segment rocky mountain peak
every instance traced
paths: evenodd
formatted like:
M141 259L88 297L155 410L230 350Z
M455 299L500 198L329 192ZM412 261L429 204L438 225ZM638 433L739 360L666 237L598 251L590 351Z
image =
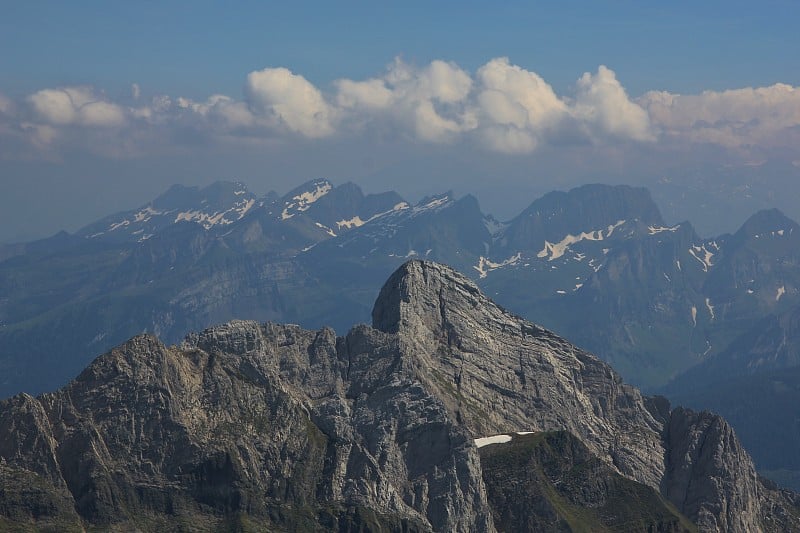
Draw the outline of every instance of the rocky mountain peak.
M468 303L469 308L475 308L482 304L493 304L483 296L475 283L449 267L429 261L419 260L412 260L405 263L392 274L381 290L372 310L373 328L389 333L394 333L420 322L439 329L445 316L444 306L458 307Z
M748 218L735 235L739 239L744 239L778 234L786 237L798 230L798 224L786 216L778 209L773 208L759 211Z
M249 199L255 197L243 183L236 181L218 180L202 188L195 186L174 185L151 202L152 207L161 211L172 210L199 209L202 205L208 209L226 210L238 201L245 197Z
M536 200L511 222L505 235L508 248L523 249L538 246L545 240L558 241L566 235L594 231L618 224L622 221L631 222L635 221L643 225L664 226L661 214L647 189L622 185L614 186L595 184L575 188L567 192L558 191L549 193Z

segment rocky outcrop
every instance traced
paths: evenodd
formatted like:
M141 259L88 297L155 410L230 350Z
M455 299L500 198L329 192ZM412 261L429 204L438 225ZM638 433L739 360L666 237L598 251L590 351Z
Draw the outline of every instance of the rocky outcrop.
M788 491L780 492L773 486L765 486L759 478L750 457L742 447L729 424L722 418L707 412L697 413L678 407L672 412L664 432L668 450L667 467L661 488L664 495L679 506L682 511L693 518L704 531L797 531L800 527L800 518L794 496Z
M0 404L3 440L0 453L17 472L31 472L45 480L54 496L65 492L85 523L102 527L151 529L167 517L175 517L172 525L199 520L217 528L218 521L241 512L260 527L296 529L352 527L356 531L367 522L383 531L493 531L480 473L480 463L470 435L449 417L442 403L413 378L395 370L402 362L395 338L363 326L338 339L332 330L307 331L295 326L233 322L192 336L179 348L167 348L152 336L139 336L98 359L64 390L35 399L22 394ZM16 507L14 515L36 520L36 510Z
M507 312L484 297L472 282L445 266L412 260L395 273L384 286L373 310L374 327L356 326L343 338L327 327L313 332L296 326L234 321L188 336L181 346L167 347L153 336L141 335L95 360L80 376L60 391L35 398L22 394L0 403L0 470L4 480L35 479L44 508L14 489L0 492L0 524L51 524L53 520L106 529L239 530L244 529L370 531L496 531L484 471L473 438L504 432L565 430L577 437L604 470L659 490L704 530L747 531L778 515L785 530L797 528L796 509L786 496L762 486L730 429L715 433L718 417L670 411L665 401L646 398L626 384L603 362L547 331ZM703 446L723 434L711 453ZM698 482L713 469L712 483Z

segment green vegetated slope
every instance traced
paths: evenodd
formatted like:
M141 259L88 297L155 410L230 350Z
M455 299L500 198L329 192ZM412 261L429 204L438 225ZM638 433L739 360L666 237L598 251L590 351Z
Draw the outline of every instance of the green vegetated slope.
M513 436L511 442L484 446L480 449L481 463L496 526L499 531L676 532L697 531L696 527L653 489L622 477L589 452L583 444L568 432L558 431Z

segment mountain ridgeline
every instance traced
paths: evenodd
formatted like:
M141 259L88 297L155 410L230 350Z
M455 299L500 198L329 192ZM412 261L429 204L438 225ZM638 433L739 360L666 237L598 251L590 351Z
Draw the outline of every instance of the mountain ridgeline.
M293 325L234 321L188 335L179 346L166 346L153 335L141 334L98 358L64 388L35 398L23 393L0 402L0 522L3 529L108 530L240 531L244 530L423 531L593 530L598 531L787 531L800 529L797 495L760 482L752 462L725 421L718 416L671 408L663 398L649 398L625 383L607 364L550 332L497 306L471 281L445 265L411 260L400 267L383 286L373 308L373 326L359 325L340 338L329 328L309 330ZM508 434L487 445L482 437Z
M79 372L96 355L142 332L153 333L168 343L178 343L187 333L237 318L298 324L309 329L329 325L340 331L370 319L370 309L385 279L409 258L422 258L448 264L469 275L487 295L513 312L554 331L611 364L629 382L696 407L712 407L729 417L760 468L791 480L800 467L784 450L800 447L800 404L791 400L800 391L797 331L792 318L800 307L800 227L775 209L755 213L734 235L700 238L689 222L666 223L646 189L623 186L590 185L542 196L511 220L501 222L482 212L476 198L445 193L410 204L395 193L365 195L356 185L313 180L284 195L254 196L241 183L219 182L203 189L176 186L141 208L104 218L72 235L61 233L45 240L0 248L0 397L54 390ZM742 398L736 392L750 379L768 388Z

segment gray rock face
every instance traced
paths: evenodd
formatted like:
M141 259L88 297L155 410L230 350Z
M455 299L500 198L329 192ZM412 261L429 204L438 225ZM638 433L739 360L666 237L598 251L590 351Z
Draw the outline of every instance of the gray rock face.
M422 377L443 398L450 411L477 437L505 432L567 430L581 438L593 452L615 466L623 475L657 488L664 470L661 425L647 409L639 391L623 383L608 365L557 336L504 310L486 298L471 281L451 269L432 263L414 261L405 264L386 282L373 311L373 324L378 329L397 334L402 351L412 355Z
M768 515L785 530L798 529L796 510L786 496L763 487L732 432L717 416L669 410L665 402L643 397L602 362L551 333L506 312L484 297L472 282L443 265L412 260L395 273L383 288L373 311L374 327L357 326L340 338L329 327L313 332L296 326L234 321L189 336L180 347L166 347L153 336L141 335L95 360L78 378L60 391L34 398L23 394L0 403L0 487L35 478L52 504L44 510L12 491L0 492L0 525L60 520L111 529L241 529L246 525L269 530L406 531L496 531L474 438L509 431L568 430L613 471L657 489L705 530L751 531L763 528ZM714 474L710 483L701 483L707 472Z
M339 340L329 328L314 333L297 327L237 321L190 336L181 348L167 348L152 336L139 336L98 359L64 390L35 399L22 394L0 404L1 435L0 454L18 471L32 472L47 480L53 492L66 487L79 516L90 525L152 527L137 511L146 510L145 517L175 515L187 520L242 511L265 526L294 528L298 523L322 524L324 509L365 508L383 517L376 520L384 529L455 531L494 531L481 478L479 459L470 435L451 418L440 401L404 371L396 338L362 326ZM275 518L276 510L294 515ZM343 520L344 512L335 512L335 520Z
M678 407L672 412L665 434L669 452L662 489L665 495L673 501L680 501L683 511L696 518L703 529L721 531L754 531L759 529L759 506L762 492L753 464L738 442L729 425L722 418L706 413L694 413Z

